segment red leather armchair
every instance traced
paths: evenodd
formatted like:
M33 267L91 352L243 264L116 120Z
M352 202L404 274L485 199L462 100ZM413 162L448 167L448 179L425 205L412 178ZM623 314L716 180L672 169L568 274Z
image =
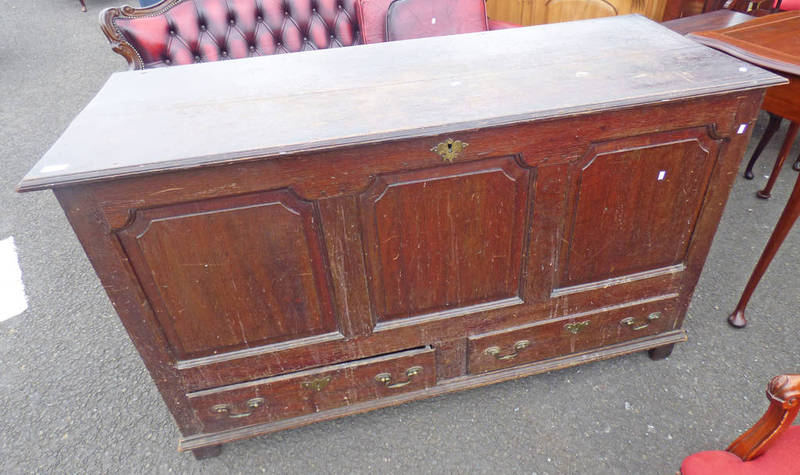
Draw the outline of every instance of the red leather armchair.
M103 10L100 17L101 27L114 51L125 57L132 69L140 69L320 49L386 41L386 14L392 0L164 0L150 7L138 9L127 6ZM453 11L474 13L478 4L483 16L483 23L492 29L516 26L507 23L486 21L483 0L425 0L425 2L446 3Z
M485 2L481 0L357 0L356 9L364 43L373 43L406 39L518 27L520 25L490 20L486 15ZM432 18L437 18L439 23L431 23Z
M725 451L708 451L692 454L683 461L680 474L685 475L713 475L720 474L743 475L800 475L800 457L796 454L800 448L800 426L790 426L800 409L800 375L781 375L771 379L766 392L770 405L763 417L751 428L734 441Z
M151 7L138 9L127 6L107 9L101 13L101 28L111 44L113 50L127 59L131 69L140 69L301 51L306 50L355 45L362 42L355 10L355 0L165 0Z

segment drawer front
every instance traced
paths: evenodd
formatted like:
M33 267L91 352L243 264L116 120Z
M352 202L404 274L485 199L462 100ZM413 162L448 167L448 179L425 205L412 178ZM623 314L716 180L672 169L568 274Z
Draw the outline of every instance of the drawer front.
M354 403L378 399L400 393L428 388L436 384L434 349L423 348L351 362L218 388L188 394L190 404L208 432L216 431L258 423L279 420L332 409Z
M469 373L477 374L601 347L645 336L653 335L672 329L676 314L677 299L672 299L615 308L595 313L584 313L566 317L550 323L530 325L507 330L472 336L469 339Z

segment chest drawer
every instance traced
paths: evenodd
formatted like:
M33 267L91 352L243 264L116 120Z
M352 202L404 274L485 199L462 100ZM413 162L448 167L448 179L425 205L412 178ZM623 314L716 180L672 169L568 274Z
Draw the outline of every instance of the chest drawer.
M614 307L604 311L571 315L548 323L540 323L518 327L513 329L493 332L469 337L469 373L477 374L601 347L645 336L657 334L672 329L676 316L677 298L631 305Z
M279 420L332 409L353 403L378 399L399 393L429 388L436 383L434 349L426 347L383 356L350 362L233 385L190 393L188 395L191 406L208 431L221 430L264 422Z

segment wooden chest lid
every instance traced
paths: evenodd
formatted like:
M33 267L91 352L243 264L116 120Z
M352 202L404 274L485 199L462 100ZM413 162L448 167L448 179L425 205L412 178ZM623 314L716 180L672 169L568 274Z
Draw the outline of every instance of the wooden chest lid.
M189 168L257 157L265 157L506 124L769 86L786 82L783 78L687 39L643 17L634 15L477 33L385 43L113 74L110 79L18 186L19 192L153 172Z

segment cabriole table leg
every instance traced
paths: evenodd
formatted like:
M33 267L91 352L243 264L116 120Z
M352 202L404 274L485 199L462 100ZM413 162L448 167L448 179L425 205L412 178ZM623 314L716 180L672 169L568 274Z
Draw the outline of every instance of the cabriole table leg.
M737 306L733 313L728 317L728 321L733 327L741 328L745 326L747 322L744 315L745 309L753 292L777 251L800 214L800 177L798 177L790 197L760 258L745 288Z
M760 198L767 199L771 197L771 191L776 181L784 162L790 151L793 143L800 129L800 122L792 121L788 129L787 134L767 183L764 189L757 192L757 196Z

